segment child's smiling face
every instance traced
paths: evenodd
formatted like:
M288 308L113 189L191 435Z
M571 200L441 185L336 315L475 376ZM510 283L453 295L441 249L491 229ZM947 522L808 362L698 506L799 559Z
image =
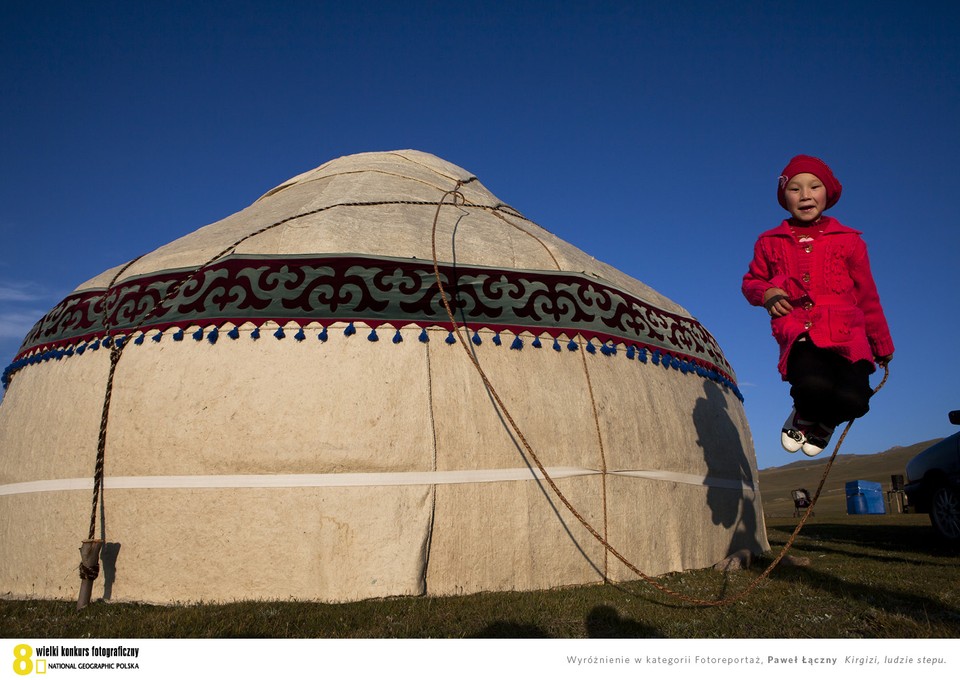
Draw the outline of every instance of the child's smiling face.
M800 173L789 179L784 189L784 197L787 209L796 220L806 223L813 223L819 219L826 207L827 193L824 185L817 176L810 173Z

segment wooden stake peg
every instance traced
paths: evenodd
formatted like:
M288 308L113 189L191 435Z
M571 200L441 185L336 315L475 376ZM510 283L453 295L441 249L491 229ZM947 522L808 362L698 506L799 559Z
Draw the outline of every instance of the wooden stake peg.
M81 583L77 606L78 611L87 606L91 599L93 584L99 573L100 566L99 559L103 544L102 540L91 539L83 541L80 550L81 556L80 571Z

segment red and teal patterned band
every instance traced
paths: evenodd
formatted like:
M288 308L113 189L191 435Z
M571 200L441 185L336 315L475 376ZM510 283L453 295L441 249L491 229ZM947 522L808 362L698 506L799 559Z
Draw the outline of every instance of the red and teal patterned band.
M372 341L379 327L453 328L444 308L432 261L353 255L266 256L232 255L198 270L169 270L122 280L108 290L92 289L70 294L32 328L13 363L3 373L4 385L17 370L38 361L80 354L93 343L143 341L143 337L175 329L181 339L186 328L197 327L194 338L214 341L226 326L231 338L237 337L237 327L248 322L257 327L268 321L284 327L321 324L320 340L326 340L326 327L334 323L363 323L373 328ZM717 380L736 390L731 370L714 338L695 319L662 310L597 278L565 272L529 271L442 263L439 273L458 323L470 333L483 329L496 332L510 332L518 337L511 346L517 350L521 332L534 335L533 347L541 347L540 338L549 336L558 350L560 337L570 341L579 336L588 343L587 349L613 355L621 345L628 357L646 361L648 353L654 363Z

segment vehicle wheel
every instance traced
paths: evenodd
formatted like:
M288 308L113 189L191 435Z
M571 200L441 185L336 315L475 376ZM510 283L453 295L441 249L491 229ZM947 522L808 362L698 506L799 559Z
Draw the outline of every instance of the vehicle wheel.
M946 486L941 486L933 493L930 511L931 523L939 535L950 541L960 541L960 490L954 487Z

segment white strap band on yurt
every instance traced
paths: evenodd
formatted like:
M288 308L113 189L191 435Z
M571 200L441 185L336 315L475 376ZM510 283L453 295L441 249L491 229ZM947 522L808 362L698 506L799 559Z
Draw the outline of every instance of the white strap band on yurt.
M543 478L539 471L526 468L407 472L260 475L108 476L104 478L104 487L108 489L201 489L224 488L280 488L398 486L506 482ZM746 481L655 470L626 470L622 471L607 471L608 475L636 477L696 486L753 491L753 485ZM90 490L93 484L91 478L65 478L0 485L0 496L47 492ZM547 468L550 475L554 479L602 474L599 470L570 467Z

